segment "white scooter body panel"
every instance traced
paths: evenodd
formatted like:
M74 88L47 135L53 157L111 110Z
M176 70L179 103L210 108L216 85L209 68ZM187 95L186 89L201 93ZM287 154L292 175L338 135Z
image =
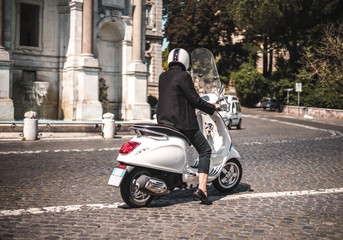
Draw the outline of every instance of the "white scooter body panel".
M187 149L188 145L185 140L175 137L168 137L168 139L164 137L141 136L137 136L133 138L132 137L131 141L140 143L131 153L127 154L119 154L117 159L118 161L129 165L138 166L154 169L170 172L182 174L186 166L187 162L187 154L184 149Z
M211 116L200 111L197 115L200 129L203 133L208 142L212 149L211 160L211 165L215 166L223 163L223 159L229 156L230 149L231 145L231 141L230 136L224 122L223 121L221 116L216 112Z

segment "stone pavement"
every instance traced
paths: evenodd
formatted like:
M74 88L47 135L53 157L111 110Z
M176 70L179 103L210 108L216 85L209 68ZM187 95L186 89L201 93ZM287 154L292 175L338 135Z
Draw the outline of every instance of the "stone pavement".
M106 185L113 166L117 164L115 160L120 147L130 136L123 135L119 138L108 140L97 138L89 138L81 140L45 139L41 141L0 141L0 239L343 239L343 128L339 125L311 121L295 118L282 118L274 113L257 111L244 112L242 130L237 130L233 128L230 132L235 146L242 157L243 177L240 185L231 194L222 194L209 185L209 197L215 203L211 206L204 206L192 197L192 189L171 193L153 201L148 208L130 209L122 201L118 189Z
M176 196L178 200L172 200L170 195L166 201L154 201L148 208L134 209L128 209L121 207L116 208L100 209L85 206L80 210L51 213L31 214L25 214L18 216L1 217L1 239L13 238L18 239L342 239L343 233L342 203L343 193L315 196L302 196L267 198L249 198L225 201L218 200L211 206L200 205L191 198Z

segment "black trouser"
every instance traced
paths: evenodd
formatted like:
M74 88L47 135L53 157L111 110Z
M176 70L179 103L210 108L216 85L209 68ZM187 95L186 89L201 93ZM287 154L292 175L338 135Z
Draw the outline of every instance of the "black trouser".
M209 172L210 161L211 153L211 148L207 140L203 134L200 130L181 130L182 133L186 136L187 136L190 141L193 145L197 151L199 155L199 158L198 173L204 173L208 174Z

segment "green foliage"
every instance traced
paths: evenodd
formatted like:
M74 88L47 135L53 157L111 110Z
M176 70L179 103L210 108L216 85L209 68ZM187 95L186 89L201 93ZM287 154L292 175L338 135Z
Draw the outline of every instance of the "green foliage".
M178 1L171 1L168 5L168 19L165 25L165 36L169 42L169 49L173 49L177 47L183 48L189 52L193 50L194 46L194 41L193 41L195 26L194 17L197 7L197 0L192 0L182 1L176 0Z
M170 50L169 52L169 48L166 48L162 53L162 61L163 65L162 67L164 71L167 71L168 69L168 57Z
M228 86L230 81L230 76L222 76L224 75L220 76L220 79L222 83L226 86Z
M336 94L331 88L320 83L318 76L313 76L309 74L308 70L304 67L300 68L298 73L294 73L290 65L289 61L286 61L282 58L278 59L277 70L272 74L271 78L267 79L268 85L268 91L266 96L277 98L280 102L287 103L287 92L284 91L285 88L293 88L293 90L289 95L289 105L298 106L298 93L294 91L296 83L302 83L302 91L300 94L300 106L313 107L332 108L343 109L343 99Z
M239 27L241 30L245 30L246 42L254 43L258 46L262 46L261 50L264 55L263 71L265 76L271 75L271 68L267 69L267 51L271 48L275 49L286 48L290 55L290 65L295 72L298 67L298 61L304 48L317 41L320 36L318 30L320 26L335 19L342 18L342 13L343 1L335 0L321 0L301 1L291 0L287 1L281 0L233 0L231 4L230 11L233 17L235 25Z
M177 0L168 2L168 18L165 27L165 36L169 42L169 49L171 50L177 47L185 48L190 54L195 48L204 47L210 50L215 56L219 57L217 66L218 70L221 75L228 75L232 69L238 69L241 62L241 55L246 53L238 46L234 46L230 45L231 41L231 34L234 30L233 22L227 10L227 7L230 0L219 1L213 0L200 1L196 0L188 0L184 1Z
M237 94L243 106L252 107L256 105L261 99L265 94L266 84L267 84L266 80L256 69L253 65L247 63L243 63L239 71L232 72L231 76L231 80L235 83Z
M324 88L328 88L335 93L338 97L343 98L343 23L337 23L336 26L334 24L330 24L324 27L322 41L317 45L312 46L314 47L307 48L302 61L307 70L302 73L305 77L312 78L318 78L319 82L318 83Z
M305 1L291 0L287 1L281 0L174 0L163 0L163 6L164 16L168 16L165 28L165 36L168 40L170 50L176 47L182 47L189 52L199 47L204 47L210 50L216 57L217 68L223 82L228 83L230 79L234 80L242 102L246 106L252 106L263 97L274 97L286 104L287 93L284 88L295 88L295 83L300 81L303 85L303 91L301 95L301 104L317 107L342 107L342 91L336 91L343 87L341 72L343 68L336 60L332 63L333 57L312 50L322 45L322 28L329 23L333 23L343 19L343 0L313 0ZM326 70L313 74L313 69L303 67L311 60L315 63L321 59L326 59L328 63ZM279 52L286 50L289 55L288 61L282 58L278 58L276 71L272 71L273 58L267 55L272 50ZM263 76L253 69L256 64L258 51L263 54ZM233 44L231 37L238 29L245 37L243 42ZM297 105L297 94L294 90L290 95L290 104ZM307 63L302 57L304 52L308 55ZM163 55L164 63L169 52L165 51ZM342 57L342 50L337 50L338 56ZM307 77L305 73L313 75ZM335 90L338 94L332 95Z
M287 88L292 88L295 92L295 88L296 76L293 71L288 61L281 57L279 57L278 59L277 57L276 69L278 69L274 72L272 74L267 80L268 84L267 91L267 97L275 98L279 100L279 102L283 103L287 103L287 93L283 90ZM292 103L297 104L297 100L294 96L294 92L290 92L290 96L289 100L291 104Z
M316 77L309 76L306 68L302 68L297 76L297 81L302 82L303 86L302 88L303 92L301 92L301 105L309 107L334 108L335 109L343 109L343 99L334 91L328 86L321 84L319 79Z
M343 109L343 102L342 98L339 98L331 89L325 88L318 86L316 86L313 90L303 101L303 105L308 107L312 107L314 106L323 108L342 109Z

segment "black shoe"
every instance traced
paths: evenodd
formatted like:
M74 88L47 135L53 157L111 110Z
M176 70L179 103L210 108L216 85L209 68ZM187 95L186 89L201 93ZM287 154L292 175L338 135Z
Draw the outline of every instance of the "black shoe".
M209 200L202 190L198 188L193 194L193 195L201 200L201 204L210 205L214 204L212 203L213 202Z

